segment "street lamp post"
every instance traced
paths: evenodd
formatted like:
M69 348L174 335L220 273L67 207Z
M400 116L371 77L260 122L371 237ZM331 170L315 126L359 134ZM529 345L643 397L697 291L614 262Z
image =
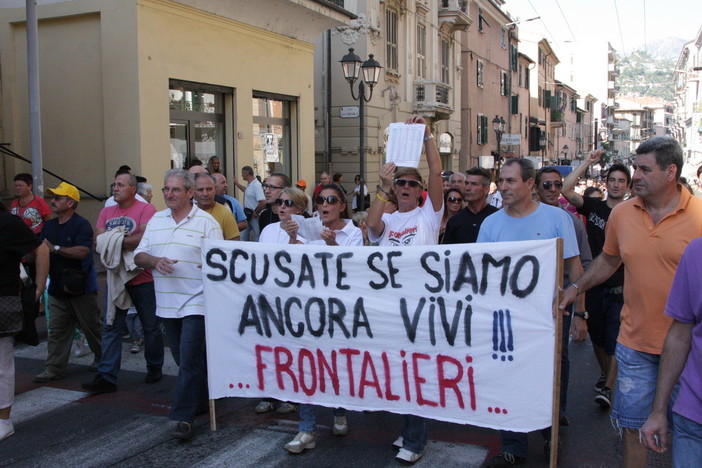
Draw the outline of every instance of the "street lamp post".
M359 101L359 173L361 180L361 187L357 195L357 206L360 210L364 205L363 201L364 197L365 175L365 102L369 102L372 96L374 86L377 84L382 67L374 58L374 54L370 54L368 59L364 62L355 54L353 48L349 48L349 53L344 56L340 61L345 79L349 82L351 93L353 99ZM363 79L359 80L358 89L358 98L354 92L354 83L359 78L361 69L363 72ZM367 99L365 95L365 88L366 84L370 89Z
M566 160L568 155L569 147L568 145L564 145L562 149L563 157L564 160Z
M543 168L545 156L545 151L547 143L547 140L546 133L542 131L540 131L539 138L539 145L541 150L542 156L541 165Z
M498 175L500 170L501 156L500 154L501 150L501 140L505 130L505 126L506 122L502 117L496 115L492 122L493 129L495 133L497 141L497 162L496 166Z

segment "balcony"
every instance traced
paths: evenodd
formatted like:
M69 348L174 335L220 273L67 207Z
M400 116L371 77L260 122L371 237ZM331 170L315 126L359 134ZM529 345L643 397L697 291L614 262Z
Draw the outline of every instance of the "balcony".
M550 114L551 129L552 128L559 128L563 126L565 121L565 116L563 111L559 110L552 110Z
M415 81L414 88L414 100L413 107L414 111L426 118L430 118L436 120L443 120L448 119L453 112L452 99L452 90L451 86L441 82L420 80L422 81Z
M439 21L442 26L445 22L450 28L451 32L458 31L465 31L473 23L468 14L468 8L469 0L441 0L438 13Z

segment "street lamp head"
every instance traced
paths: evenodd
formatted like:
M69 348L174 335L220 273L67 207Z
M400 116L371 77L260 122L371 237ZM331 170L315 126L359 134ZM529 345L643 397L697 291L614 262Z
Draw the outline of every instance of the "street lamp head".
M494 130L496 134L501 134L504 132L505 126L505 120L501 117L496 115L494 119L492 120L493 130Z
M545 132L542 131L539 136L539 143L540 147L542 150L545 149L547 141Z
M568 145L564 145L562 149L563 154L564 153L567 153L569 151L569 147Z
M372 89L377 83L379 79L380 73L383 67L374 59L374 55L370 53L369 59L364 62L361 66L365 83Z
M345 79L352 85L358 78L360 73L361 67L363 63L358 55L355 54L353 48L349 48L349 53L344 56L340 61Z

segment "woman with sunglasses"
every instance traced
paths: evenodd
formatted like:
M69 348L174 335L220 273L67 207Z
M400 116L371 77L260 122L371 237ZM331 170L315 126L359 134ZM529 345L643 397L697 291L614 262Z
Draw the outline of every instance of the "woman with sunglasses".
M352 221L348 218L347 205L345 201L343 189L338 184L328 184L323 186L315 201L317 205L317 211L322 224L321 239L312 241L301 240L298 242L314 245L343 246L363 246L363 236L360 228L356 227ZM315 448L317 439L316 424L316 405L300 404L299 409L300 420L299 425L299 431L295 438L283 447L290 452L297 454L309 449ZM334 421L331 429L335 436L345 436L348 432L348 426L345 408L337 408L333 409Z
M323 187L320 193L316 198L317 211L318 217L322 223L321 239L312 241L303 241L303 243L315 245L325 244L331 246L352 246L363 245L363 236L362 232L349 218L347 206L342 188L336 184L328 184Z
M443 244L444 235L448 220L458 213L463 207L463 192L459 189L450 189L444 193L444 209L439 232L439 243Z
M306 209L307 203L307 197L304 192L296 188L284 188L281 192L279 197L273 201L278 210L278 216L280 221L268 225L264 228L259 237L259 242L280 244L297 243L297 224L291 218L292 215L302 215Z
M370 207L368 221L370 242L378 241L380 246L436 245L443 212L443 189L441 160L429 125L425 127L424 147L429 170L427 201L420 207L422 188L422 178L416 168L396 167L394 163L388 163L383 166L379 174L381 183ZM405 426L400 437L393 444L400 449L396 458L402 462L413 463L422 457L427 439L425 419L414 415L404 415ZM398 210L392 213L384 213L385 206L392 191L396 194ZM405 122L409 124L426 124L425 119L417 115L413 115Z

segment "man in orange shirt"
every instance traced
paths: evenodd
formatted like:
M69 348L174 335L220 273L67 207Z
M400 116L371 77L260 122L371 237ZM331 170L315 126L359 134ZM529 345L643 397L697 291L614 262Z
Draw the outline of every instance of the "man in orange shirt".
M621 314L621 324L616 353L619 370L612 418L624 433L624 468L644 467L646 463L646 451L639 439L639 432L652 408L660 359L664 341L672 319L664 315L665 304L678 263L687 244L702 234L702 200L693 197L678 184L683 162L682 151L677 141L670 137L650 138L638 147L634 166L633 189L637 196L616 206L612 211L607 225L605 243L602 253L595 259L586 272L566 289L561 308L572 302L578 294L605 281L623 262L625 266L624 305Z

